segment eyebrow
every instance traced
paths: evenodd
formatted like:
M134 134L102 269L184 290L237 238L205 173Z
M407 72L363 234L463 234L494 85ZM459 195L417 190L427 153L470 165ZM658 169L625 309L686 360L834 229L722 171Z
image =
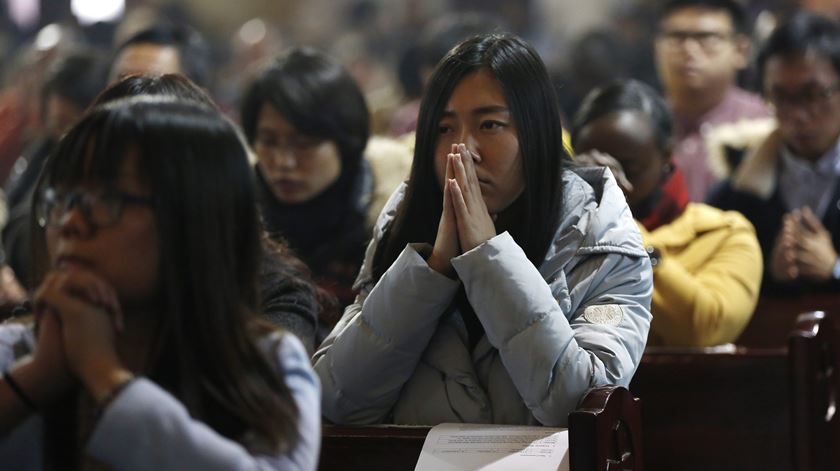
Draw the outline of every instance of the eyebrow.
M508 107L500 105L488 105L473 109L470 114L476 115L480 115L498 113L509 113L510 111ZM455 112L451 110L443 110L443 117L451 117L455 116Z
M813 89L814 88L827 87L825 85L814 78L811 78L800 86L797 90ZM782 86L779 84L770 84L769 91L780 91L785 92L787 91L786 87Z

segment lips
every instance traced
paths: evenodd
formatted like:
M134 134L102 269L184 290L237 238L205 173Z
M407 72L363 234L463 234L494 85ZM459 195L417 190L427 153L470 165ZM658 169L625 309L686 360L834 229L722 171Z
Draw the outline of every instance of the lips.
M678 73L688 75L697 75L701 73L702 69L696 65L688 64L684 64L677 68Z
M302 191L304 188L304 184L299 181L288 179L276 179L271 182L272 187L277 191L281 193L294 193Z
M55 267L63 269L77 267L82 268L89 269L94 265L91 261L85 258L75 255L60 255L56 258Z

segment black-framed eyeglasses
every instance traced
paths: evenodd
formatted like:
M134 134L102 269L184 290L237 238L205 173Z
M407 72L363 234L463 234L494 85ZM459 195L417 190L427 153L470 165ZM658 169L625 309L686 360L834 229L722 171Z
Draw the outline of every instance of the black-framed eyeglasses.
M258 154L266 152L270 152L274 155L279 152L284 150L292 154L297 158L301 157L305 158L311 156L316 149L323 144L327 140L318 137L301 135L284 138L273 136L266 136L258 134L254 142L254 148Z
M731 41L735 34L731 32L699 31L686 31L673 30L669 31L660 31L658 35L659 41L670 50L676 50L682 48L689 39L697 43L703 51L710 52L718 50L725 44Z
M43 228L49 226L59 226L63 218L72 208L77 207L79 211L87 223L98 228L113 226L119 222L123 210L126 204L144 205L151 207L156 207L156 198L132 194L112 189L94 193L79 191L63 191L53 188L46 188L41 192L36 209L37 222Z
M772 90L766 94L767 101L777 109L789 109L793 107L802 108L813 109L823 104L834 95L840 92L840 82L830 86L815 86L806 88L796 93L790 94L776 90Z

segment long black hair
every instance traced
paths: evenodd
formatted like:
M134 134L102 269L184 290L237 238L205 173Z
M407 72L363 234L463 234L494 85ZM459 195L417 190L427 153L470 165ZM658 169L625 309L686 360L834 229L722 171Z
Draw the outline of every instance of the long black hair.
M165 97L142 96L107 103L89 112L62 140L44 168L38 190L57 185L68 186L90 182L107 185L115 180L120 166L130 151L138 151L141 176L156 199L155 214L157 223L160 255L157 326L143 373L179 398L193 417L203 421L224 436L244 443L247 431L258 439L245 445L262 450L286 450L296 445L298 412L290 392L275 367L257 345L271 330L257 319L260 234L253 185L245 149L234 128L218 111L202 104ZM67 438L68 430L57 430L49 424L66 424L66 412L52 411L47 414L46 457L50 460L78 442ZM37 273L43 276L47 267L42 231L37 231L41 239Z
M404 200L374 259L373 271L376 280L384 273L408 243L419 242L434 243L442 208L442 192L435 174L434 157L439 134L439 123L454 88L466 75L485 69L496 79L504 94L517 130L523 169L524 191L514 203L520 215L518 223L507 229L525 252L531 262L539 266L552 240L558 224L562 200L561 171L571 161L562 143L562 128L557 97L544 64L534 49L520 38L510 34L488 34L473 37L460 43L441 60L431 78L419 112L414 159Z

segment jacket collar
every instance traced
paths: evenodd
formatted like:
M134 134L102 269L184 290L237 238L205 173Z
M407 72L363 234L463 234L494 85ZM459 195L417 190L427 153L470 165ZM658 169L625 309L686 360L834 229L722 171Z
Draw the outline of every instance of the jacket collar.
M639 224L640 230L643 234L646 243L657 246L678 247L686 246L703 234L727 228L732 229L743 228L748 229L749 225L742 218L735 216L730 212L725 212L701 203L689 203L682 215L671 223L663 226L653 231L647 231Z
M752 194L763 200L769 199L775 191L778 174L778 162L783 142L780 131L776 129L766 138L756 150L749 155L739 167L732 179L732 186L734 190Z

